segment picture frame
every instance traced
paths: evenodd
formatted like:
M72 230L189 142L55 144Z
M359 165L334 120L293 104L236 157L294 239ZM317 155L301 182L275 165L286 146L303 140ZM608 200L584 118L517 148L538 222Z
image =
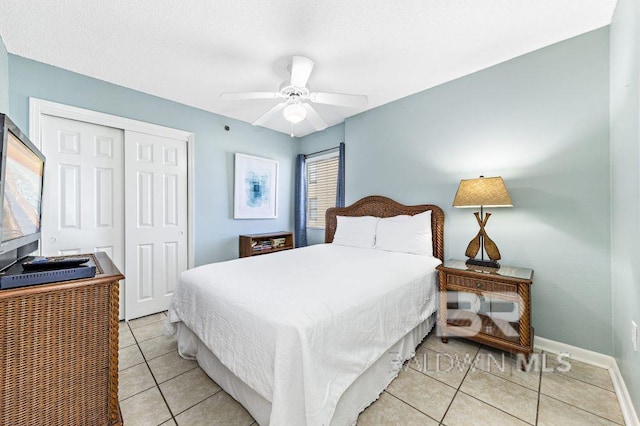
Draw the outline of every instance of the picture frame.
M278 161L239 153L235 153L234 194L234 219L277 219L278 170L279 166Z

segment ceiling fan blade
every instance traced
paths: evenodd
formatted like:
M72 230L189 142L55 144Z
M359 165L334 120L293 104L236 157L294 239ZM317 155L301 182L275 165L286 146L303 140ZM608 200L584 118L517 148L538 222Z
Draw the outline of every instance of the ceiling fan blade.
M287 104L286 102L281 102L268 111L253 122L252 121L252 125L262 125L265 123L272 117L277 113L283 109Z
M220 98L228 100L242 100L265 99L274 99L278 97L280 93L272 92L226 92L220 94Z
M334 93L330 93L314 92L309 95L309 98L312 102L324 104L352 107L363 107L367 105L368 101L367 96L363 95L342 94Z
M307 119L314 129L318 131L326 129L328 125L318 114L315 110L310 104L305 103L301 105L303 105L307 112Z
M315 64L315 62L305 57L301 56L293 56L293 59L291 69L291 85L297 87L305 87L307 83Z

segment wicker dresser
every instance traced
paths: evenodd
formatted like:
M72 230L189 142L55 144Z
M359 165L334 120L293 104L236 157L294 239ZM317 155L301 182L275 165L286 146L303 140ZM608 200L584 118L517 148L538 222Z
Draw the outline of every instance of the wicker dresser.
M104 252L92 255L98 267L95 278L71 281L0 291L0 426L65 425L122 425L118 401L118 336L119 280L124 278Z

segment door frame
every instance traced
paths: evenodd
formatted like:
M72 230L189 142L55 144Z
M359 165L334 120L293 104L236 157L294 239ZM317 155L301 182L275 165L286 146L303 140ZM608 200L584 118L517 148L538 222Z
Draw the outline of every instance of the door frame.
M42 122L42 115L48 115L90 123L124 130L128 130L185 141L187 145L187 216L188 223L187 264L188 269L194 268L194 221L195 217L194 204L194 133L113 115L67 105L32 97L29 97L29 136L32 142L40 149L42 148L41 134Z

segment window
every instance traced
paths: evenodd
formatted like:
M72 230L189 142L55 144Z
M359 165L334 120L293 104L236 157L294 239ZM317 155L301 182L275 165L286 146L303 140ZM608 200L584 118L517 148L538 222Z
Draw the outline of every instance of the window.
M336 203L336 198L339 160L338 151L330 154L316 157L308 158L306 162L307 198L307 228L325 228L325 213L328 208L335 207Z
M307 206L308 208L307 216L308 218L308 222L310 221L316 223L314 222L318 220L318 199L314 197L315 198L310 198L309 197Z

